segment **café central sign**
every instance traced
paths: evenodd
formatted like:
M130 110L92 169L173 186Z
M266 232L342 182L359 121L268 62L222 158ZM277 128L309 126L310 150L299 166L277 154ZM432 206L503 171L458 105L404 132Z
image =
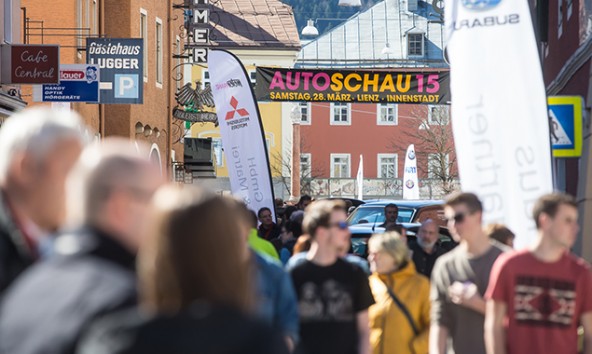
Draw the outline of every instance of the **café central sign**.
M59 45L22 45L12 44L12 45L2 45L2 69L1 82L8 84L54 84L59 83Z

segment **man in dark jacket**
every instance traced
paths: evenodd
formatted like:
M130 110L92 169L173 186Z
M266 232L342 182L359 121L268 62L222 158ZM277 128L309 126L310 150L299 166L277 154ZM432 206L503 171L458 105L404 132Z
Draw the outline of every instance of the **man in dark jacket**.
M74 351L78 338L87 325L98 316L136 303L135 275L134 268L136 251L140 243L147 215L149 200L161 181L159 174L147 158L147 153L138 151L128 142L106 140L100 145L91 147L84 151L67 184L68 220L82 226L62 234L56 239L51 259L36 264L28 269L6 293L0 312L0 353L70 353Z
M450 242L450 246L446 247L440 243L439 236L439 227L433 220L429 219L423 221L418 231L416 240L409 242L409 248L412 253L412 258L418 272L430 278L436 259L450 250L453 246L452 242Z
M64 188L66 175L77 160L82 148L83 139L81 122L76 113L35 108L25 110L12 116L5 122L0 130L0 298L7 287L28 267L42 256L49 241L47 234L56 230L64 222L65 212Z

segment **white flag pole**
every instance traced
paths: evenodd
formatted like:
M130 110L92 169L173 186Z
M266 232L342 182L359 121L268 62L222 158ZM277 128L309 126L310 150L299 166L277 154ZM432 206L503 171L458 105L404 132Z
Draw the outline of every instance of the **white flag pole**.
M406 152L405 159L403 184L403 199L408 199L415 200L419 199L419 191L417 171L417 165L416 154L414 148L414 144L410 144Z
M357 186L357 199L362 200L363 200L363 156L364 155L360 154L360 158L359 165L356 178Z

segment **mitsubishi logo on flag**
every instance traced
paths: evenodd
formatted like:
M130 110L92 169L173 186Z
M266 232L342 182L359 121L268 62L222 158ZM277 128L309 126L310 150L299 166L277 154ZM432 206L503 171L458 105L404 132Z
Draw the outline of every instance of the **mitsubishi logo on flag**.
M227 112L225 119L228 120L233 119L235 115L235 113L238 113L241 117L245 117L249 115L248 111L247 110L243 108L237 109L238 105L238 100L233 96L232 95L230 102L230 104L234 110Z

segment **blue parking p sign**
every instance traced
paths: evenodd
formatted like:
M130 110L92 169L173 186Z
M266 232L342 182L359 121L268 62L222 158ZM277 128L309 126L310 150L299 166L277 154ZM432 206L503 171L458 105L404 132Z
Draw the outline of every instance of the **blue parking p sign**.
M143 104L143 83L140 79L143 75L143 39L139 38L87 38L86 48L87 58L87 63L98 65L101 71L100 99L99 103L104 104Z
M137 99L139 96L139 82L138 75L134 74L115 74L114 79L114 94L115 98L122 98Z

